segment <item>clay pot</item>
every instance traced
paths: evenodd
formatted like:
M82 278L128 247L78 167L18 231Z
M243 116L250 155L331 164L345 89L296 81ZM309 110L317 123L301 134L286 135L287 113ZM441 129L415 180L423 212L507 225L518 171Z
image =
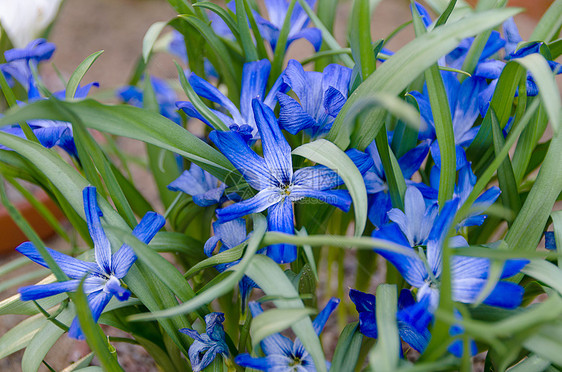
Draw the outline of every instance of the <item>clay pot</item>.
M0 254L12 252L20 244L29 240L21 230L17 226L11 218L6 209L0 205L0 237ZM42 239L46 239L53 236L56 233L40 214L37 210L24 199L14 202L14 205ZM44 191L37 191L35 196L45 207L49 209L57 219L63 219L63 214L54 202L48 196Z

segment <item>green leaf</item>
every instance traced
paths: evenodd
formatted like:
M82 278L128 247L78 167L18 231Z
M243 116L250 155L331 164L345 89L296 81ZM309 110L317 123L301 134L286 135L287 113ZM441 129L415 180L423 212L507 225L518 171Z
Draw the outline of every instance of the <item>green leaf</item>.
M462 39L472 36L500 24L508 18L516 14L521 10L515 9L500 9L482 12L474 15L470 15L456 22L443 25L429 33L418 38L408 44L391 57L384 63L364 82L353 92L337 117L328 136L328 140L332 141L339 147L345 149L350 145L361 150L365 149L372 141L384 123L385 115L382 109L372 111L368 116L367 121L370 125L365 127L352 139L340 134L349 110L357 100L371 95L376 92L383 92L396 95L405 89L412 81L441 57L454 49Z
M253 40L248 23L244 0L235 0L237 22L240 32L240 38L246 58L246 62L258 61L258 53Z
M297 0L291 0L289 3L282 27L279 32L274 53L268 85L272 87L276 80L281 74L284 58L286 54L287 42L290 30L293 11Z
M553 128L554 132L558 132L562 123L562 106L560 92L548 63L544 57L538 53L534 53L522 58L514 59L513 62L518 63L531 73L539 89L539 95L543 103L551 124Z
M159 115L148 110L125 105L113 106L104 105L92 100L84 100L79 102L59 102L60 105L66 108L78 116L86 127L125 137L136 139L177 153L196 163L212 174L223 180L236 170L224 156L201 140L173 122ZM41 100L13 110L9 110L4 117L0 118L0 125L5 125L16 122L34 119L44 119L69 121L68 116L56 110L52 100Z
M111 348L107 339L100 327L94 320L88 304L87 297L83 290L84 279L83 278L79 286L79 287L73 297L79 322L88 344L100 362L106 372L123 371L117 360L116 355L112 355Z
M512 165L508 155L504 160L497 170L499 184L501 191L501 198L503 206L507 208L517 215L521 207L521 203ZM500 154L501 150L505 146L505 141L496 116L492 109L490 107L491 113L491 120L493 136L494 148L496 156Z
M455 140L451 112L444 84L437 63L435 63L425 71L425 77L429 99L434 120L436 136L441 155L441 160L439 184L438 201L441 209L444 206L445 202L453 197L456 178L456 157ZM416 36L424 35L426 30L416 7L412 7L413 19Z
M547 261L543 260L534 259L523 268L521 272L538 280L546 284L557 291L562 295L562 270L555 265Z
M5 333L0 338L0 359L1 359L28 346L35 334L47 324L48 320L42 314L38 314L24 320L14 327Z
M239 101L239 96L240 88L237 77L238 75L235 69L236 65L232 59L225 45L209 25L194 16L186 15L180 15L178 16L186 21L200 33L207 42L207 46L215 53L217 65L216 67L221 77L224 81L228 89L229 98L234 102Z
M163 29L168 25L168 22L159 21L161 22L156 22L151 25L145 34L143 39L142 46L142 56L145 64L147 64L153 48L155 43Z
M94 353L92 352L67 367L60 372L72 372L80 370L84 372L84 368L85 370L91 362L94 356Z
M553 135L547 154L534 184L522 207L520 212L506 235L505 240L509 246L517 250L528 251L535 250L542 236L547 221L553 206L562 189L562 167L560 167L560 160L562 157L562 135L559 133Z
M48 322L40 331L35 334L26 349L22 358L22 372L33 372L37 371L46 355L56 342L65 332L65 331L52 322ZM74 310L69 307L62 311L62 313L57 316L56 319L69 327L75 315Z
M547 360L557 365L562 365L562 355L559 350L562 350L562 325L558 324L557 325L549 324L540 328L537 333L525 339L523 346L534 353L538 356ZM544 362L540 364L544 364Z
M240 32L237 24L231 16L228 11L220 6L209 1L201 1L194 4L193 5L194 8L202 8L207 9L213 12L219 16L225 23L229 28L232 33L237 40L241 39L240 38Z
M358 361L359 356L363 339L363 335L360 333L358 321L350 324L347 324L339 336L332 360L330 369L333 371L339 371L354 370Z
M274 309L266 311L258 315L252 320L250 333L252 340L252 344L254 348L263 340L267 337L276 333L279 333L293 325L302 319L312 314L316 313L316 309L306 308L300 308L298 309Z
M342 178L350 193L353 203L355 215L355 236L361 236L365 228L367 217L367 195L365 185L361 174L355 165L345 153L332 143L324 139L320 139L313 142L302 145L292 151L293 154L302 156L315 162L323 165L333 170Z
M376 60L373 51L371 35L371 9L374 9L381 0L376 0L371 5L369 0L354 0L352 10L349 26L350 27L349 38L352 52L359 69L362 79L365 80L376 68Z
M85 59L76 69L71 76L66 86L65 96L67 100L73 99L77 89L84 76L91 66L104 51L102 50L92 54Z
M551 364L551 362L546 360L535 354L530 354L529 356L519 363L506 371L511 372L542 372L546 370Z
M535 28L528 41L544 41L548 42L552 39L556 37L562 25L562 0L555 0L552 4L546 11L541 19Z
M381 284L377 287L376 294L376 320L378 335L377 343L369 354L369 363L372 369L378 371L395 371L398 365L400 358L400 340L396 318L397 308L397 304L396 285Z
M9 314L22 315L34 315L39 313L37 306L31 301L21 301L19 293L15 295L0 301L0 316ZM62 293L57 295L35 301L43 308L49 309L58 304L67 297L66 293ZM49 282L54 282L54 277L50 276ZM47 283L47 278L40 283Z
M443 12L439 17L435 24L435 27L438 27L446 23L448 23L447 22L457 3L457 0L453 0L451 1L450 1L446 8Z
M237 260L241 258L245 248L246 244L244 243L237 246L219 253L200 262L190 268L184 275L185 278L188 279L192 278L195 274L204 269L209 267L213 267L219 264L229 263Z
M244 273L258 249L262 238L265 233L267 226L265 219L262 215L254 214L254 231L248 242L248 246L239 264L232 266L229 270L234 272L223 280L190 300L185 302L180 305L156 312L144 314L137 314L129 317L129 321L141 321L174 316L191 312L232 290L243 277Z
M291 282L275 262L268 257L263 255L256 255L251 261L246 273L267 295L285 298L296 298L293 300L273 300L279 310L297 309L305 309L302 301L298 299L298 294L295 288ZM310 318L306 317L293 324L292 329L310 355L312 356L317 371L322 372L326 372L326 363L320 342L311 322Z

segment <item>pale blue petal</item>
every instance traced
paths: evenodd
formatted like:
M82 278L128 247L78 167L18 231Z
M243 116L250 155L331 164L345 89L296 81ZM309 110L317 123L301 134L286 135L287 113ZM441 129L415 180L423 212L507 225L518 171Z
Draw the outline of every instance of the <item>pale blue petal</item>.
M258 194L251 198L228 206L217 210L216 212L219 222L223 223L253 213L258 213L277 203L282 199L278 189L263 189Z
M64 273L72 279L80 279L88 273L98 274L102 274L97 264L93 262L88 262L82 261L49 248L46 248L49 253ZM33 261L47 268L48 266L32 242L25 242L16 248L17 251L26 256Z
M111 259L112 253L110 243L106 236L101 224L100 218L103 214L98 206L97 199L97 192L95 187L89 186L83 189L84 210L85 210L87 226L94 244L96 261L102 270L103 269L106 273L110 273L112 268Z
M459 201L458 197L445 203L438 216L429 235L427 246L427 258L431 269L436 277L440 276L442 267L442 250L444 241L451 227L456 212L458 208Z
M292 201L296 201L305 198L313 198L325 203L332 205L344 211L344 212L348 212L350 208L352 200L350 195L347 190L318 190L307 188L303 188L294 186L290 196L289 197Z
M291 155L291 148L287 141L284 137L282 133L276 118L272 110L267 106L255 98L252 103L257 126L260 134L265 162L269 171L276 179L278 183L276 186L288 185L292 178L293 174Z
M316 165L316 166L301 168L294 173L292 183L299 188L305 188L317 190L326 190L341 185L343 181L336 172L322 165Z
M252 100L256 98L263 102L265 95L265 91L271 67L269 60L263 58L263 60L245 63L243 67L242 78L242 83L240 103L240 111L247 124L255 121L250 119L253 115L252 106Z
M213 225L215 236L217 236L228 249L233 248L241 244L246 239L247 235L246 226L246 221L241 218L227 222L223 223L214 222Z

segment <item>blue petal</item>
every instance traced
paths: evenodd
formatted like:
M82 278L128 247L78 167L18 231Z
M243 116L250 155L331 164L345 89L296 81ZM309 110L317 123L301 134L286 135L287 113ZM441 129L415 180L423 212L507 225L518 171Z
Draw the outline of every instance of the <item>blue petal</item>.
M257 126L260 134L265 162L270 172L276 179L279 185L287 185L291 181L293 174L291 155L291 148L283 135L272 110L267 106L255 98L252 103Z
M514 21L513 17L511 17L503 23L502 27L504 36L507 42L505 46L505 50L508 55L514 52L518 43L523 41L520 35L517 27Z
M250 148L244 139L236 132L230 132L212 131L209 136L222 153L226 156L236 169L240 171L243 176L254 189L260 190L277 184L271 173L266 162L253 151Z
M278 203L281 199L281 197L278 190L274 189L263 189L258 194L251 198L225 207L216 211L219 222L223 223L253 213L258 213L268 208L272 205Z
M515 283L503 281L499 281L496 286L492 292L483 302L484 303L491 306L496 306L511 309L517 308L521 304L523 296L524 290L521 286Z
M56 48L55 44L48 42L44 39L37 39L32 41L24 48L16 48L8 50L4 52L4 56L7 62L11 62L17 60L23 60L21 59L39 61L46 60L50 59Z
M269 18L272 24L280 28L282 27L288 10L288 2L285 0L265 0L265 3L267 10Z
M472 77L465 79L465 80L460 87L457 103L454 109L453 120L453 127L455 138L455 143L459 145L468 146L470 143L471 139L466 137L471 128L479 115L478 100L478 96L487 86L486 82L483 78Z
M377 338L378 334L376 322L376 299L374 295L351 289L349 295L356 308L359 315L360 332L368 337Z
M299 99L302 107L311 117L315 118L320 110L324 111L322 104L322 83L323 77L321 73L312 71L305 72L301 64L294 60L290 60L284 73L283 78L286 83L293 91Z
M201 96L219 104L225 108L232 116L235 122L239 124L246 124L238 109L229 99L216 88L212 85L203 79L199 77L193 73L191 73L188 79L192 87L197 94Z
M436 139L433 115L431 109L431 105L427 96L415 91L409 93L413 96L417 103L421 117L420 127L418 136L420 140L427 139Z
M497 79L501 74L505 66L505 62L496 60L487 60L478 64L473 75L474 77L478 77L488 79Z
M514 259L510 260L506 260L504 264L503 270L501 276L502 279L511 277L519 273L530 261L525 259Z
M268 214L267 218L269 231L274 231L289 234L294 234L293 206L289 198L285 198L278 203L271 205L268 209ZM296 246L288 244L276 244L267 247L267 255L277 263L288 263L292 262L296 259L297 253Z
M372 224L377 228L381 227L388 222L387 212L392 208L391 200L389 195L384 192L380 192L373 195L369 195L369 204L368 217ZM406 245L408 245L408 241L406 239Z
M303 188L294 186L290 196L291 201L296 201L305 198L313 198L325 203L332 205L344 211L344 212L348 212L350 208L352 200L348 191L346 190L318 190L307 188Z
M429 151L429 141L424 141L403 155L398 161L401 170L405 179L410 179L416 171L417 172L425 159Z
M425 329L421 331L416 330L414 327L407 323L398 321L399 334L403 341L405 342L415 350L421 353L425 350L431 338L431 334L429 330Z
M91 311L94 321L97 322L103 310L109 302L112 296L111 294L100 291L88 295L88 304ZM73 321L69 330L69 337L76 339L82 340L86 339L80 327L79 322L77 316Z
M426 28L430 26L432 22L431 16L430 15L426 9L419 3L418 2L414 2L415 8L416 6L417 11L420 15L423 23Z
M167 188L173 191L181 191L190 195L204 194L207 190L205 186L201 179L196 177L191 171L185 170L179 177L167 186ZM196 165L192 163L192 169Z
M287 47L294 41L298 40L302 38L306 39L311 43L317 53L319 51L322 44L322 34L320 30L316 28L306 28L290 36L287 41Z
M338 115L346 101L347 97L343 95L340 91L335 88L330 86L325 92L324 98L323 105L327 113L335 118Z
M98 206L96 188L92 186L87 186L83 191L84 208L85 210L87 226L94 244L96 261L100 267L107 273L111 273L111 255L112 255L110 243L106 236L101 224L100 218L103 214Z
M286 337L278 333L276 333L269 336L262 340L260 344L263 352L267 355L276 354L286 355L290 355L293 347L293 343ZM256 302L251 302L248 304L251 312L254 318L264 312L260 304Z
M80 279L88 273L102 274L97 264L93 262L88 262L82 261L49 248L46 248L49 253L64 273L72 279ZM48 266L34 245L30 242L25 242L16 248L17 251L26 256L33 261L47 268Z
M550 231L548 231L544 233L545 239L545 248L549 250L556 250L557 248L554 232Z
M316 125L316 121L305 111L297 101L285 94L279 93L277 96L280 105L279 120L279 126L294 135L302 130L314 127Z
M326 190L343 184L343 181L336 172L322 165L316 165L316 166L301 168L297 170L294 174L292 182L294 186L298 186L300 188L306 188L316 190Z
M211 237L205 242L204 247L204 253L209 257L211 257L213 252L216 247L216 246L220 240L219 237L217 237L216 235Z
M418 288L422 286L428 275L424 264L421 259L414 254L413 255L409 255L388 251L381 249L375 249L376 252L394 265L406 281L413 286ZM407 241L396 224L388 224L373 233L373 237L390 241L402 245L411 249ZM413 248L411 253L414 253Z
M109 293L114 296L120 301L125 301L129 299L131 292L127 289L121 286L120 281L114 276L112 276L108 279L103 291Z
M240 110L242 115L246 120L247 124L254 121L248 119L253 117L252 104L252 100L256 98L262 101L265 95L265 91L271 67L269 60L263 58L263 60L245 63L243 67L242 78L242 83L240 103Z
M154 212L147 212L136 227L133 229L132 234L145 244L148 244L160 229L164 226L165 222L164 217ZM132 248L128 244L123 244L119 250L112 256L112 272L117 278L121 279L126 275L130 268L136 260L136 256Z
M38 285L34 285L21 287L17 290L20 294L22 302L23 301L37 300L59 294L65 292L71 292L76 291L80 283L80 280L68 280L70 281L57 282L48 284Z
M454 199L445 203L438 216L429 235L427 246L427 258L431 269L436 276L440 276L441 271L442 251L444 241L451 227L456 212L458 208L459 199Z
M329 317L337 307L341 301L336 298L331 298L323 309L316 317L313 322L313 327L318 336L322 331Z
M255 358L246 353L240 354L236 356L235 361L239 366L265 371L281 371L288 370L293 367L291 367L294 360L286 355L290 355L290 351L289 354L282 354L284 355L276 354L269 355L261 358Z

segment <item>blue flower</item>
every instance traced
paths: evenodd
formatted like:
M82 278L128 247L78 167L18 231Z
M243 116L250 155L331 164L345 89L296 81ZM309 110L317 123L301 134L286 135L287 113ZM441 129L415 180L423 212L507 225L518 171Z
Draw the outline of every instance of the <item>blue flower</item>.
M50 59L55 50L55 45L43 39L36 39L31 42L24 48L16 48L3 52L7 63L0 65L0 70L13 84L12 78L16 80L24 87L30 90L35 89L35 85L29 64L30 62L36 66L37 66L38 62Z
M278 93L277 97L280 105L279 125L293 135L304 129L311 137L316 137L329 131L335 118L347 99L352 70L336 64L329 64L322 73L313 71L305 72L301 64L294 60L290 60L282 76L285 83L296 95L301 103L283 93Z
M557 246L554 232L550 231L548 231L544 233L545 241L545 248L549 250L556 250L557 248Z
M77 157L77 150L73 138L72 124L68 122L42 119L35 119L27 122L30 127L37 138L42 145L47 148L58 146L65 150L71 156ZM15 124L0 128L1 131L26 139L27 138L19 125ZM78 99L85 98L92 86L98 87L99 85L96 81L77 88L74 98ZM27 97L29 102L45 99L39 95L38 91L31 89ZM55 97L62 99L65 97L65 90L53 93ZM0 144L0 149L12 151L11 149ZM19 105L23 105L26 103L18 102Z
M248 353L240 354L235 358L235 362L241 366L269 372L290 372L294 371L305 372L315 372L316 369L312 358L298 338L293 342L288 338L278 333L265 338L260 344L265 357L253 358ZM315 331L319 335L323 329L331 313L335 310L339 303L339 299L331 298L329 302L313 321L313 326ZM260 304L253 302L249 302L250 309L254 318L263 312Z
M286 0L265 0L265 3L269 17L269 21L265 19L255 12L254 16L260 33L265 40L269 41L272 49L275 50L282 27L287 14L290 1ZM292 42L299 39L304 38L312 44L316 51L320 49L322 42L322 35L320 30L316 28L306 28L310 20L306 13L299 3L296 3L290 18L290 27L288 35L287 43L285 48L287 49ZM308 5L313 9L316 0L306 0Z
M192 163L190 170L185 170L178 178L168 185L168 189L175 191L181 191L190 195L193 197L193 202L199 206L205 207L220 203L223 198L224 191L226 187L225 183L220 183L218 179L194 163Z
M253 213L258 213L268 208L268 230L294 234L293 202L306 198L314 198L337 207L345 211L349 211L351 199L347 190L332 190L341 184L341 179L336 173L325 167L306 167L293 172L291 150L279 127L273 111L255 98L252 103L255 117L262 143L264 158L253 152L239 133L232 131L228 132L214 131L209 136L219 149L242 174L250 186L259 192L251 198L218 210L217 215L220 222L226 222ZM268 247L267 255L280 264L296 260L296 246L286 244L279 244Z
M396 316L399 335L407 344L420 353L424 351L430 341L431 335L428 329L428 325L432 320L432 316L427 310L427 304L421 303L416 303L413 298L411 291L404 289L400 292L398 303L398 309ZM378 339L378 334L376 320L376 298L374 295L365 293L351 289L349 295L359 314L360 332L368 337Z
M155 94L156 100L159 106L161 115L179 124L181 123L181 118L177 111L175 104L177 97L175 92L165 80L151 76L151 83ZM133 86L126 86L116 91L116 95L125 103L129 104L136 107L143 107L143 91L137 87Z
M210 258L218 242L223 243L220 249L220 253L238 246L247 240L248 236L246 229L246 220L239 218L234 220L223 223L215 222L213 224L214 235L206 241L204 248L205 254ZM244 276L242 280L239 282L239 286L241 301L241 307L244 312L245 309L245 305L250 294L251 288L258 288L257 284L247 276ZM219 272L223 272L227 270L231 267L237 265L240 261L240 259L228 263L220 264L215 266Z
M417 295L418 301L428 300L430 311L434 311L437 307L439 300L439 293L442 264L442 251L444 242L458 208L459 200L455 198L445 204L440 213L435 220L427 239L426 249L422 257L408 256L402 254L380 250L375 250L394 265L409 284L418 289ZM452 300L465 303L473 303L477 298L487 282L490 264L489 259L476 257L452 256L451 261ZM515 283L499 281L491 293L483 302L488 305L509 308L516 308L522 302L523 288ZM402 226L395 224L388 224L373 233L373 237L388 240L406 247L410 247L409 241L403 233ZM506 260L501 279L507 278L516 274L530 261L527 260ZM449 246L457 248L469 245L462 236L455 236L449 240ZM414 214L421 215L420 210ZM415 208L421 208L420 204Z
M98 320L103 310L114 295L120 302L129 299L130 291L123 286L121 280L127 273L137 258L130 246L124 244L116 253L112 254L110 243L101 225L100 217L102 213L98 206L96 188L89 185L83 191L83 199L87 225L94 244L95 256L95 262L82 261L48 248L47 249L51 256L70 280L51 284L27 286L19 289L22 301L35 300L66 292L76 291L82 278L87 277L84 281L84 291L87 295L88 302L94 321ZM165 223L164 217L152 212L148 212L132 232L135 237L147 244L161 228ZM33 243L27 242L20 245L17 250L35 262L43 266L48 267ZM77 318L75 318L68 333L72 338L83 339L84 335L81 330Z
M223 313L215 312L205 315L206 332L201 334L192 329L186 328L180 329L180 332L187 334L195 340L188 350L188 356L190 360L193 371L198 372L204 369L213 361L218 353L226 357L230 354L225 339L225 332L222 324L225 318Z
M266 96L265 91L271 67L270 62L266 59L258 61L245 63L243 68L242 77L242 85L240 97L240 109L222 93L215 87L203 79L192 73L188 77L189 82L197 94L218 104L229 112L231 116L226 115L222 112L216 110L212 110L218 117L223 122L232 130L239 132L247 141L257 139L257 129L252 106L252 100L257 99L264 102L269 108L274 109L276 102L276 94L285 88L281 78L278 79ZM212 126L197 110L191 102L181 101L176 103L177 107L183 110L188 116L196 118L202 121L212 127Z
M442 72L442 76L451 112L455 142L456 158L456 169L459 169L467 164L466 154L464 148L469 146L477 135L480 126L472 127L479 115L478 96L487 86L485 79L478 77L472 77L465 79L462 84L457 80L455 74L448 72ZM424 85L423 94L415 91L410 93L417 101L422 119L421 122L419 136L420 139L429 139L432 141L430 148L432 156L437 166L441 167L441 156L438 142L436 139L435 128L432 110L427 91L427 87Z
M369 195L369 218L375 227L379 227L388 222L387 213L392 207L390 196L388 193L388 186L384 169L374 140L366 149L373 161L373 166L365 173L364 178L367 191ZM420 189L425 194L426 192L430 196L437 195L437 193L429 187L421 183L416 183L410 180L426 158L429 151L429 141L423 141L417 146L406 153L398 160L398 164L407 184L415 186Z

